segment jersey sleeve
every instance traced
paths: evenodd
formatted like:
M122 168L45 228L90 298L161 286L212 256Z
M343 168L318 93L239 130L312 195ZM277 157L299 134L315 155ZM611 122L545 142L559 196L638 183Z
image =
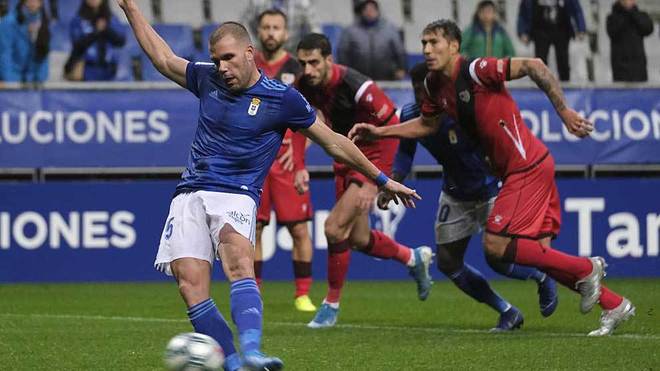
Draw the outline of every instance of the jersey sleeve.
M286 124L288 128L292 129L294 131L310 127L316 119L316 115L315 111L303 96L295 88L289 88L284 92L282 104L282 122Z
M208 74L208 70L215 65L211 63L197 62L189 62L186 67L186 88L190 91L196 96L199 97L201 86L202 81L204 77Z
M469 74L473 81L479 85L489 88L500 88L504 82L508 80L510 75L510 58L505 58L501 59L489 57L487 58L478 58L469 63Z
M387 124L395 114L395 108L392 102L380 88L371 80L366 80L358 89L354 98L359 110L369 113L369 115L373 117L376 125L381 126Z

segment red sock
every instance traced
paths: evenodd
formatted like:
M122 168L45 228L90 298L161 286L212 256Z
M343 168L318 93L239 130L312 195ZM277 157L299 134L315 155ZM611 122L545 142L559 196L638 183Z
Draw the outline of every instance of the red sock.
M327 303L338 303L340 298L341 292L347 273L350 261L350 248L347 240L334 244L328 243L328 293L325 299Z
M610 289L603 285L601 290L600 303L601 308L605 310L610 310L615 308L620 305L623 300L623 297L610 290Z
M294 259L293 265L295 284L296 289L295 296L296 298L300 296L307 295L309 292L312 281L311 262L295 261Z
M575 283L578 279L573 275L569 273L562 271L549 269L544 271L546 274L561 284L573 291L577 292L577 289L575 287Z
M371 230L369 243L364 250L368 255L384 259L394 259L405 265L410 259L412 251L411 249L398 243L382 232L377 230Z
M259 261L255 260L254 263L254 268L255 280L260 290L261 290L262 286L262 273L263 261Z
M554 249L548 246L543 246L538 240L524 239L517 238L512 240L506 248L505 255L518 264L532 266L546 272L558 281L570 288L574 288L575 282L592 272L592 266L591 261L587 258L569 255Z

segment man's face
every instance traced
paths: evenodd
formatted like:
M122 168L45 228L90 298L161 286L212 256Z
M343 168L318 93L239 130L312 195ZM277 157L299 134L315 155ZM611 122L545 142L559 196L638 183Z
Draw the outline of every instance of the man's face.
M328 73L332 65L332 56L330 55L323 57L321 53L320 49L310 49L312 50L299 49L297 52L298 61L303 69L302 79L305 84L316 87L327 82Z
M252 70L251 66L254 62L254 47L246 42L242 42L230 35L226 35L219 40L214 44L210 46L211 59L216 65L228 88L233 91L238 91L247 88L250 80Z
M619 0L619 1L624 8L627 9L632 9L636 4L636 0Z
M24 4L30 13L35 13L41 9L42 5L42 0L26 0Z
M289 37L286 28L285 20L280 14L275 14L273 15L264 15L261 20L258 30L258 36L262 46L263 50L272 53L280 49Z
M379 17L379 10L377 6L373 3L367 3L363 8L360 14L363 19L369 22L376 21Z
M458 52L458 42L456 41L449 42L444 36L444 32L440 29L432 32L425 33L422 37L423 52L427 68L432 71L438 71L444 69Z

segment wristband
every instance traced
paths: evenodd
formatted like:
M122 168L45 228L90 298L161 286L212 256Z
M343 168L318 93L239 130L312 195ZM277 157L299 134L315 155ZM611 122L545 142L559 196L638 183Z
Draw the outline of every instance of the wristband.
M389 180L389 178L381 171L377 176L375 179L375 183L380 187L384 186Z

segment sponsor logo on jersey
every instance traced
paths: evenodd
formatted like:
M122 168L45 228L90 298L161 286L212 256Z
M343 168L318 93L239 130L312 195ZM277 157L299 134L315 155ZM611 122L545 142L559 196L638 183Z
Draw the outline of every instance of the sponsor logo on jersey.
M494 223L497 224L501 224L501 223L503 219L504 218L500 215L495 215L494 219Z
M295 80L295 75L291 73L282 73L281 76L281 80L284 84L289 85L291 85Z
M261 101L260 99L255 97L256 98L252 98L252 100L248 109L248 114L251 116L255 116L257 112Z
M460 92L459 93L459 97L463 102L468 103L470 100L470 94L468 90L464 90Z

